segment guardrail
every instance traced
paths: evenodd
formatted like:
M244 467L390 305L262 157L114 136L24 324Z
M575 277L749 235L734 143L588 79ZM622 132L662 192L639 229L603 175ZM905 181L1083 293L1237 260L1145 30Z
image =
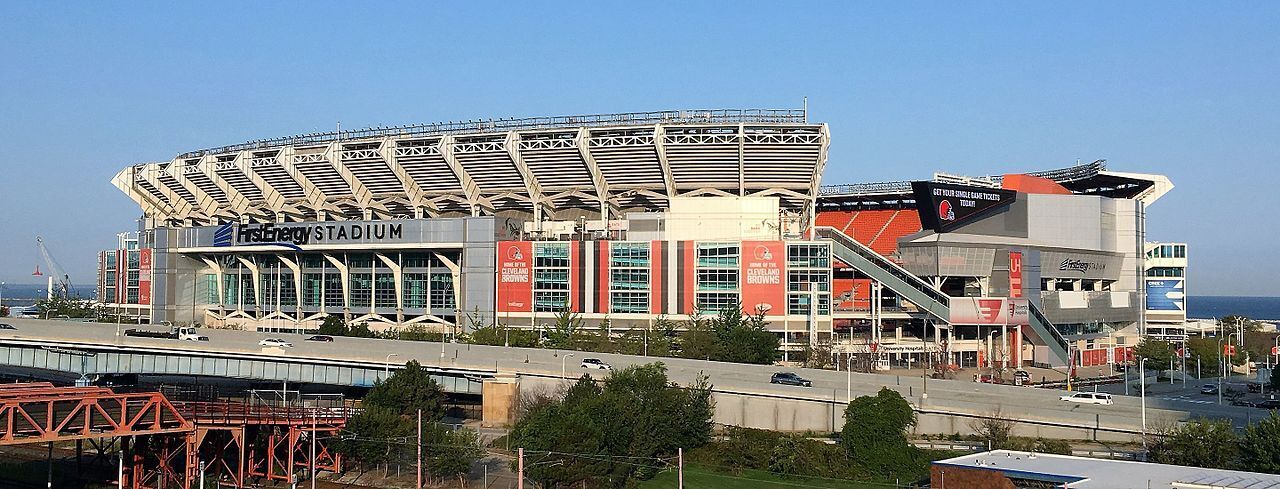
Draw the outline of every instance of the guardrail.
M251 423L264 424L305 422L315 420L330 424L336 421L343 421L359 413L359 409L346 406L324 407L289 406L275 406L257 405L241 402L216 402L177 402L173 403L176 410L192 421L199 423L215 423L219 424L238 423Z

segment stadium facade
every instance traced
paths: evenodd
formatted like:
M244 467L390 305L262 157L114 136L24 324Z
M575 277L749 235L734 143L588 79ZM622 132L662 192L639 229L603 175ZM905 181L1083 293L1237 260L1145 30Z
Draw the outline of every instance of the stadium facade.
M732 306L763 315L789 351L821 343L878 367L927 360L966 366L1010 366L1031 362L1062 365L1068 356L1083 364L1123 360L1146 324L1144 209L1173 187L1165 177L1107 171L1103 161L1040 173L973 178L938 174L925 181L821 186L831 136L825 124L811 123L803 110L692 110L544 118L488 120L313 134L189 152L167 161L129 166L112 181L143 209L139 230L100 258L99 297L139 319L292 332L311 331L330 314L385 330L418 326L455 332L489 324L541 329L567 311L588 327L622 331L669 320L676 324Z

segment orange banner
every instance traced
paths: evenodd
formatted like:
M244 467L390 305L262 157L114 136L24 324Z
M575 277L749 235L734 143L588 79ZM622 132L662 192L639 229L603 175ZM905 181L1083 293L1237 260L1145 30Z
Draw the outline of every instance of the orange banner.
M762 311L769 315L786 315L786 279L785 275L786 251L785 243L777 241L743 241L742 246L741 274L742 302L744 312L752 314Z
M1023 295L1022 252L1009 252L1009 275L1010 293L1009 297L1014 298L1021 298Z
M499 265L497 291L499 312L532 312L532 286L533 276L532 272L533 256L532 243L527 241L500 241L497 248Z

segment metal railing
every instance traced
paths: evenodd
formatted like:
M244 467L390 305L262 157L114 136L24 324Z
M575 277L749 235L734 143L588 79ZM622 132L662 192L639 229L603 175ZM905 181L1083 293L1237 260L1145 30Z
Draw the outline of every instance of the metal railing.
M906 194L911 192L910 181L895 181L891 182L882 182L828 185L820 186L819 195L832 195L847 196L897 194ZM1065 168L1031 172L1027 174L1061 183L1076 181L1094 177L1100 172L1106 169L1105 160L1098 160L1093 162ZM1003 176L987 176L978 178L989 179L996 183L1003 182Z
M785 123L800 124L807 123L807 112L802 109L695 109L681 110L564 116L472 120L324 132L250 141L245 143L197 150L181 154L178 158L189 158L251 150L261 150L286 146L325 144L332 142L387 137L410 137L458 134L493 133L517 130L644 125L663 123L707 123L711 124L734 123Z
M188 419L198 423L266 423L299 422L313 419L331 422L340 420L344 421L358 413L358 409L347 406L317 407L297 406L275 406L257 405L247 402L214 401L216 402L173 402L175 409Z
M832 252L834 256L885 284L901 296L942 321L949 321L949 313L950 297L920 278L854 239L832 227L819 226L815 228L817 237L828 240L833 243Z

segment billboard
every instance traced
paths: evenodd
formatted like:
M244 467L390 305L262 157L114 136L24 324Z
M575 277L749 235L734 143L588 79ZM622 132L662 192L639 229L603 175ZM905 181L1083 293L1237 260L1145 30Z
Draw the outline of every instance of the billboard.
M1183 279L1146 279L1146 310L1151 311L1162 311L1181 312L1185 311L1185 292Z
M532 243L527 241L501 241L497 243L498 261L498 277L497 284L498 312L532 312L532 272L533 256Z
M1029 325L1029 304L1027 299L1022 298L953 297L950 301L950 323L962 325Z
M742 302L744 312L752 314L762 310L771 315L786 314L786 279L785 275L786 251L785 243L778 241L742 241L741 276Z
M1015 191L993 188L978 187L924 181L912 183L913 192L922 225L937 232L948 232L967 222L977 218L986 211L1006 206L1014 202L1017 194Z
M152 265L152 249L148 248L143 248L139 250L139 262L138 303L144 305L149 305L151 302L151 278L153 266Z

